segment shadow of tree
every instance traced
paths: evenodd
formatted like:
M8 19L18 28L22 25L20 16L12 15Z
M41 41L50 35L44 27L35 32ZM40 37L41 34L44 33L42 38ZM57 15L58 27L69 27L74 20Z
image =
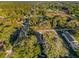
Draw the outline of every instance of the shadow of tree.
M11 44L12 46L17 39L18 39L21 29L18 29L10 35L10 40L9 41Z
M44 52L44 46L43 48L44 43L44 39L43 35L38 32L35 32L35 35L37 39L38 44L39 42L41 53L38 57L39 58L47 58L47 56Z

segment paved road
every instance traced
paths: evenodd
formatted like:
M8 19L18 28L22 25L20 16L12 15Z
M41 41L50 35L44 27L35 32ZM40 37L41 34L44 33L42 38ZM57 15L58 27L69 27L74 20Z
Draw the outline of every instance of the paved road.
M19 30L17 30L13 38L14 43L13 44L13 45L11 49L7 50L6 53L5 57L9 57L8 58L12 56L12 49L13 48L17 45L20 40L19 37L21 38L20 35L22 36L26 36L26 29L30 28L29 27L29 24L26 20L23 24L24 26Z
M76 30L74 29L49 29L45 30L38 30L38 32L43 33L44 32L46 32L55 31L53 32L58 31L69 30Z
M77 51L75 50L79 49L79 44L75 39L70 33L66 31L66 33L65 31L62 35L65 37L66 41L70 44L68 44L72 49L73 51Z
M74 39L68 32L64 32L64 33L69 40L70 41L74 41Z

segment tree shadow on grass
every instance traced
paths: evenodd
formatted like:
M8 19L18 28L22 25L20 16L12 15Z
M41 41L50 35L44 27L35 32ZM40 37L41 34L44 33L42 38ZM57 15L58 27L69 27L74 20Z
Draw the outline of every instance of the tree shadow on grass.
M14 42L18 39L18 38L21 30L19 29L18 29L10 35L10 40L9 41L13 47Z

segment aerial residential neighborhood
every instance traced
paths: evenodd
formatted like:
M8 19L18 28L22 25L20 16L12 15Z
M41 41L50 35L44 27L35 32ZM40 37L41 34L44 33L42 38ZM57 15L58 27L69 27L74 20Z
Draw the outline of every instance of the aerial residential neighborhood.
M3 2L0 2L0 58L78 58L79 56L79 2L73 1L75 2L66 2L60 1L62 2L53 1L47 2L41 1L37 2L30 1L26 2L20 1L16 2L18 1L10 2L12 1L7 1Z

